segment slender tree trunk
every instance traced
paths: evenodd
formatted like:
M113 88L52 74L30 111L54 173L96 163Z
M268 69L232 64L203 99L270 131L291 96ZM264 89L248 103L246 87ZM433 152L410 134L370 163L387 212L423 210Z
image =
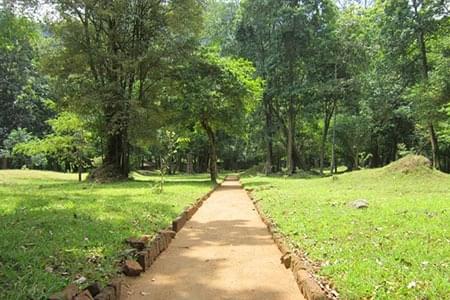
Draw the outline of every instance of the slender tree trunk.
M324 117L324 125L321 142L320 153L320 159L319 164L320 170L320 174L323 175L324 167L324 162L326 143L331 120L331 116L333 113L334 108L333 110L332 108L331 113L327 111L326 110Z
M323 131L322 140L321 138L320 154L319 161L320 175L324 176L324 159L325 153L326 141L328 129L324 127Z
M331 164L330 173L333 174L333 170L337 173L336 154L335 155L336 139L336 134L337 114L337 100L335 104L334 114L332 140L331 159Z
M337 172L337 167L335 159L335 153L336 133L336 126L337 106L337 101L335 98L333 101L333 105L330 117L329 116L328 125L328 127L331 121L331 117L332 117L334 113L333 137L332 140L332 153L331 162L330 173L332 176L333 172L333 168L336 174ZM335 62L334 67L334 79L337 84L338 74L338 67L337 62ZM321 173L322 175L322 170Z
M182 166L182 159L180 153L177 153L177 162L175 170L175 174L181 170Z
M267 149L266 158L265 171L265 175L268 175L272 173L273 171L273 143L270 139L270 141L267 141Z
M126 178L128 178L128 176L130 168L129 162L130 154L128 138L128 128L126 127L125 126L122 138L122 144L123 142L121 157L122 157L121 174Z
M193 174L193 157L192 153L188 153L187 156L186 172L189 174Z
M213 136L210 143L210 156L209 165L211 182L215 184L216 182L217 184L217 177L218 173L217 166L217 155L216 148L215 139Z
M207 121L203 120L202 125L206 132L208 136L209 146L209 164L210 178L212 183L215 184L217 183L218 172L217 167L217 160L216 139L215 134L211 127L209 125Z
M293 105L291 102L288 113L288 129L287 150L287 170L289 175L294 174L295 170L294 154L295 133L295 117Z
M295 166L299 166L297 167L302 168L308 169L308 167L304 161L302 161L299 151L297 149L296 144L294 139L293 144L292 153L294 168L295 170ZM287 152L288 146L289 134L289 130L288 126L283 118L280 116L276 114L281 125L282 132L285 138L283 141L283 145L285 146ZM277 159L277 165L276 169L279 170L282 168L280 159ZM295 121L295 116L294 119Z
M266 93L264 96L265 113L266 119L266 146L267 148L266 153L265 174L267 175L273 172L273 117L272 100Z
M433 168L438 169L439 169L439 160L438 156L439 148L437 136L432 123L430 123L428 127L429 127L430 140L432 148L432 162Z
M422 67L422 73L424 81L428 81L429 76L428 72L429 68L428 64L427 51L426 47L425 34L423 29L423 25L419 13L419 7L422 3L418 3L417 0L412 0L414 10L417 24L418 24L417 40L418 46L420 50L420 56ZM439 168L439 149L438 140L434 128L433 121L429 120L428 128L432 150L432 164L434 168Z
M82 180L82 175L83 169L81 165L79 165L78 168L78 181L81 182Z

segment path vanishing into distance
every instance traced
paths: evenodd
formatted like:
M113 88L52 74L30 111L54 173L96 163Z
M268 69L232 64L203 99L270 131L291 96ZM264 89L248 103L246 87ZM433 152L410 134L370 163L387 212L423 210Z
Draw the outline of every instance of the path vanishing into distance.
M149 299L156 300L179 299L199 300L222 299L286 300L293 299L303 299L291 272L280 263L281 254L259 216L253 204L238 181L226 180L211 196L177 235L166 251L162 253L149 269L139 277L126 279L125 299Z

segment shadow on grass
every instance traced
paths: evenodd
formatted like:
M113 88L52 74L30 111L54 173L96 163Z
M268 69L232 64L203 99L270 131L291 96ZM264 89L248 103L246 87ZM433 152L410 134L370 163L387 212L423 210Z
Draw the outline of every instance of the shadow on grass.
M33 188L36 188L42 190L52 190L57 189L62 192L73 191L79 191L81 192L85 190L94 189L99 190L131 188L150 188L159 181L155 180L143 181L137 180L129 180L127 181L111 183L101 184L86 182L77 183L69 182L54 183L40 184L32 184ZM211 184L210 180L194 180L190 181L186 180L171 180L164 183L165 186L178 186L182 187L184 185L192 187L203 187L208 186Z
M101 208L87 205L90 201L83 201L74 206L46 207L51 202L57 202L57 199L37 199L20 201L16 209L11 213L0 215L0 299L46 299L50 294L59 290L79 276L85 276L90 282L95 281L104 282L117 271L117 264L120 252L127 246L122 242L127 237L145 233L151 234L168 225L178 212L171 205L162 203L150 203L134 202L124 196L107 196L110 206ZM125 214L117 203L122 203L126 210Z

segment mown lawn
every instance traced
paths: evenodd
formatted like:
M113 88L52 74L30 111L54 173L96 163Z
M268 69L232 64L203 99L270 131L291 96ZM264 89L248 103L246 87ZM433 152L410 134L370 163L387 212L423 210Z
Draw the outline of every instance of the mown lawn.
M360 171L341 175L333 178L285 179L287 178L249 177L242 179L246 187L255 189L253 193L259 199L265 213L273 218L283 232L289 236L311 259L322 263L320 274L328 278L334 283L343 299L450 299L450 176L430 170L426 172L422 170L408 175L386 169ZM367 199L370 208L357 210L348 206L349 202L360 198Z
M150 181L158 177L135 174L135 181L111 184L77 183L77 175L37 171L5 170L0 172L0 299L44 299L50 294L60 289L80 276L86 277L89 282L97 281L104 282L117 271L116 263L126 246L122 241L127 237L153 233L169 225L172 219L181 212L183 208L207 192L211 187L208 175L166 177L166 183L163 194L153 193Z

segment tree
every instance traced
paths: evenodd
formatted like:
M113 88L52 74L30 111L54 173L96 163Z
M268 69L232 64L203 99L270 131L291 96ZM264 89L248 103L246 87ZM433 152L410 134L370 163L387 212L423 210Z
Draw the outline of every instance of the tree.
M261 104L264 115L265 122L263 139L266 145L265 166L264 171L266 175L272 173L274 162L273 152L274 126L274 112L273 95L269 92L271 88L270 72L269 68L270 64L275 32L274 15L279 8L280 3L277 1L245 1L242 6L242 15L237 29L236 36L238 42L240 54L253 62L259 75L266 81L266 84Z
M5 169L8 165L8 160L10 160L13 168L21 167L29 163L29 160L25 156L21 155L15 155L14 148L18 145L29 141L33 139L33 135L25 129L21 128L17 128L12 130L4 141L2 146L0 149L0 158L2 158L4 165Z
M39 73L37 66L38 52L36 48L38 43L40 42L39 31L36 24L25 18L13 15L11 11L5 10L0 10L0 119L0 145L14 129L21 128L25 128L34 135L41 136L46 133L49 128L45 121L53 116L52 102L49 98L49 93L46 80L43 75Z
M202 49L181 71L181 89L180 106L181 112L186 118L188 123L194 123L203 129L208 138L209 146L209 170L212 183L216 183L218 173L217 166L218 154L217 144L218 146L217 134L219 130L234 133L239 132L246 113L253 107L258 99L262 81L253 78L254 68L246 60L221 57L211 49Z
M430 65L429 54L429 44L426 43L440 27L448 25L446 14L447 14L445 1L436 0L426 1L421 0L403 1L399 1L385 0L381 4L384 10L385 18L385 22L382 28L382 33L386 39L386 47L387 53L391 58L394 61L400 57L399 62L392 64L398 66L405 77L409 79L410 90L409 98L414 100L416 104L416 110L418 118L425 124L428 129L432 151L432 161L435 168L439 168L439 145L435 129L436 125L436 109L443 105L435 102L436 98L428 92L431 86L430 81L430 73L434 67Z
M318 45L324 42L329 33L334 14L335 6L329 1L263 1L246 1L243 7L243 17L237 33L244 54L248 56L254 62L262 76L266 81L266 88L263 101L266 120L266 135L267 143L266 172L270 172L270 168L272 157L273 115L277 118L285 136L287 168L289 174L293 174L301 159L295 141L298 131L296 127L298 113L310 100L307 85L311 85L311 78L308 78L309 73L320 61L315 59ZM320 54L325 55L326 50Z
M57 50L48 67L59 80L60 86L65 88L65 107L76 112L91 115L96 118L99 132L105 142L103 149L104 159L102 168L93 173L91 178L106 176L127 178L129 170L130 142L132 123L141 121L140 125L151 123L146 117L148 109L154 109L167 94L160 92L171 68L177 59L181 59L191 51L197 39L198 27L201 20L201 7L196 0L180 1L157 1L145 0L127 1L123 0L102 2L89 0L80 1L60 0L55 2L63 20L55 29L61 39L63 47ZM153 130L153 126L147 126L149 131Z
M31 157L42 154L55 158L61 163L65 163L70 165L77 169L79 182L81 181L83 169L92 165L91 157L93 157L95 153L92 134L86 128L86 123L73 113L63 112L57 118L47 121L54 132L41 139L29 139L14 146L14 153L20 153Z
M221 54L225 56L238 54L236 45L235 32L238 18L237 17L240 5L240 1L238 0L225 1L221 0L205 0L205 6L203 26L201 37L201 41L202 45L209 47L219 48Z

